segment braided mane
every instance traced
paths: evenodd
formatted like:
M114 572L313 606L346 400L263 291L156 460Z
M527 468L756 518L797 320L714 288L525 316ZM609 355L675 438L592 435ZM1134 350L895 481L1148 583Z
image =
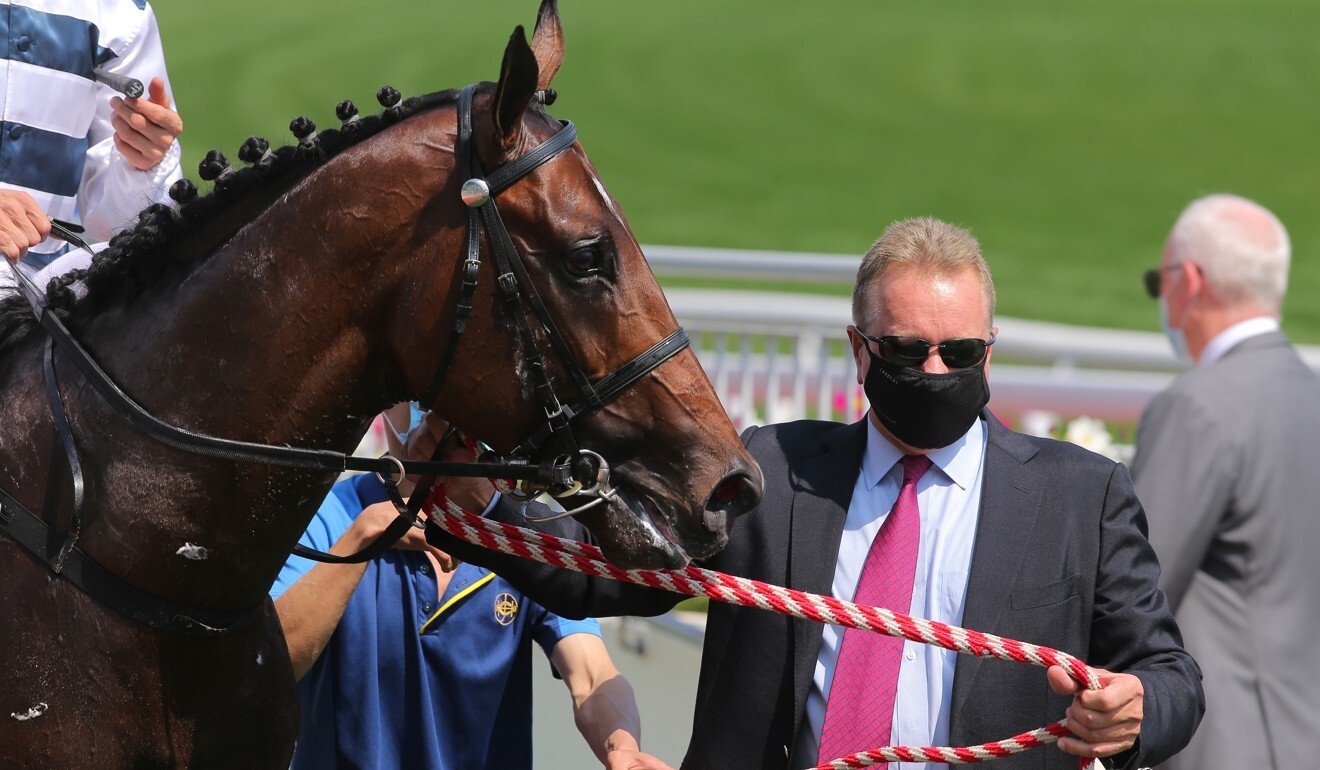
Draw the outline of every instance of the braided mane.
M47 286L47 305L62 318L76 326L110 307L125 306L167 276L185 277L246 223L258 216L283 192L331 158L409 116L456 101L459 92L453 89L401 100L398 91L386 85L376 95L384 110L380 115L360 116L352 101L341 102L335 109L343 127L316 132L314 122L302 116L289 126L298 143L274 149L261 137L248 137L238 152L247 167L232 169L222 153L211 149L199 165L199 177L214 182L211 192L200 197L194 184L184 178L171 187L170 195L179 205L152 204L140 213L136 224L112 237L107 248L94 256L89 267L54 277ZM14 347L39 327L26 298L16 291L0 301L0 365ZM188 249L195 239L218 235L206 226L218 223L219 216L245 204L252 208L240 221L230 222L210 248ZM86 292L75 293L72 286L81 281Z

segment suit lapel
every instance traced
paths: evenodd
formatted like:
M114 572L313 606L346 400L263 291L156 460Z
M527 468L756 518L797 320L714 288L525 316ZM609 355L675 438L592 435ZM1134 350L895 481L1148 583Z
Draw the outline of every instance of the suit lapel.
M827 435L820 454L802 463L794 474L794 495L791 508L789 586L800 590L827 595L831 592L844 523L860 467L867 436L866 424L864 420L840 428ZM795 737L799 726L823 634L823 626L811 620L793 619L793 644Z
M1009 594L1022 559L1021 538L1033 528L1042 497L1041 481L1027 463L1038 451L1028 439L1007 429L987 411L988 439L982 485L982 496L968 584L962 625L967 628L992 632L1008 602ZM958 716L962 711L982 662L981 658L961 654L957 659L952 693L950 735L958 728Z

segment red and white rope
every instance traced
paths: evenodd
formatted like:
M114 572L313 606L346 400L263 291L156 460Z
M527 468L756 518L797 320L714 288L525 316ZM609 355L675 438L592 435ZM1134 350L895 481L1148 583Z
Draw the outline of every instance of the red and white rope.
M447 500L444 511L436 502L445 498L434 495L430 502L430 521L460 539L492 550L595 576L608 578L732 604L758 608L828 624L874 631L971 655L1049 666L1059 665L1077 682L1092 691L1102 687L1095 673L1079 659L1058 650L868 606L690 566L681 570L624 570L609 563L597 547L489 520L463 511ZM968 764L1020 753L1029 749L1057 742L1059 738L1070 734L1064 720L1005 739L968 747L891 746L864 751L817 766L814 770L848 770L893 761Z

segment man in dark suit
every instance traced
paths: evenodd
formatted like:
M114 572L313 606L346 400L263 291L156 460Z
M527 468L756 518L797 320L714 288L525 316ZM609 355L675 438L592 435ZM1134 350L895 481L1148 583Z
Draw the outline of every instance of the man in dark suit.
M1159 569L1145 534L1145 520L1124 467L1076 447L1013 433L986 411L994 287L976 240L966 231L931 218L897 222L874 244L859 270L848 337L870 402L869 418L851 426L808 420L747 430L743 440L765 473L765 502L738 523L727 547L703 566L1064 649L1100 669L1104 690L1082 693L1061 671L966 656L865 632L831 627L753 609L711 603L692 734L684 769L799 768L884 744L972 744L1003 738L1066 716L1075 735L1050 748L998 761L996 767L1076 769L1079 757L1113 756L1117 767L1134 768L1164 760L1188 743L1203 710L1199 670L1186 651L1157 582ZM462 545L433 529L428 536L452 554L484 563L562 615L655 614L666 611L680 596L561 572ZM611 768L663 768L653 757L628 757ZM490 492L465 489L460 504L480 510ZM517 521L517 511L501 503L492 515Z
M1164 567L1160 582L1204 672L1208 711L1204 727L1185 751L1163 766L1169 770L1209 767L1249 767L1270 770L1315 766L1312 747L1320 706L1320 693L1304 674L1320 670L1320 649L1313 640L1320 629L1320 597L1313 588L1320 579L1320 518L1316 511L1316 459L1320 454L1320 380L1291 346L1278 325L1290 260L1290 240L1281 222L1262 206L1237 196L1215 195L1191 203L1171 230L1159 268L1151 272L1148 287L1159 300L1174 349L1197 364L1151 402L1142 417L1133 472L1136 486L1150 513L1152 543Z

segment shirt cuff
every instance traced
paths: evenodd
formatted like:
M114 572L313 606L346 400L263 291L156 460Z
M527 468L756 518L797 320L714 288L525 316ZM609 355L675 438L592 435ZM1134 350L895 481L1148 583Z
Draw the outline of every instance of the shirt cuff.
M488 518L491 513L495 510L501 498L501 493L497 490L494 492L490 501L484 510L480 514L482 518Z

